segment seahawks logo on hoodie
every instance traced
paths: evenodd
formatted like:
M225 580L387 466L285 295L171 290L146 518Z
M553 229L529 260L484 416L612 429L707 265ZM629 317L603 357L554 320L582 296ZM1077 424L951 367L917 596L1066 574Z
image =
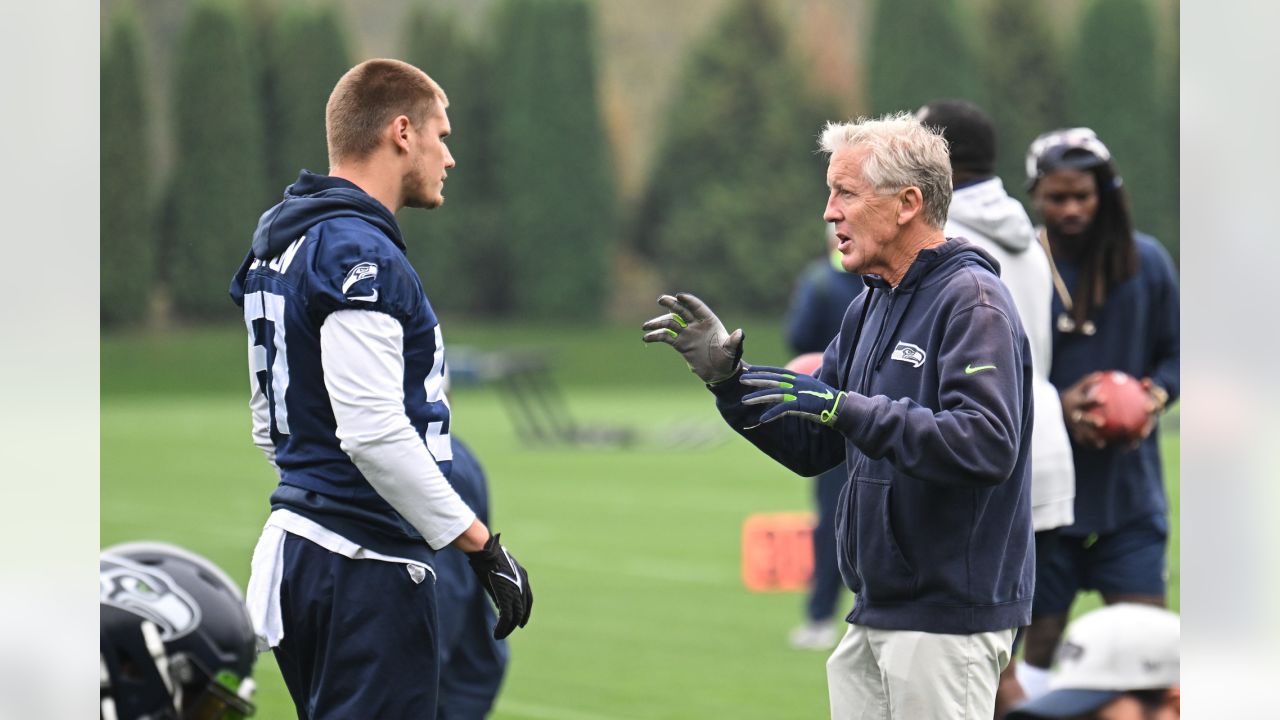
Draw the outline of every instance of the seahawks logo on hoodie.
M342 286L342 291L346 298L351 301L376 302L378 298L378 289L371 286L378 273L378 266L370 262L362 262L351 268L344 279Z
M914 344L900 341L894 349L891 359L910 364L917 369L923 365L927 357L927 353L920 347Z

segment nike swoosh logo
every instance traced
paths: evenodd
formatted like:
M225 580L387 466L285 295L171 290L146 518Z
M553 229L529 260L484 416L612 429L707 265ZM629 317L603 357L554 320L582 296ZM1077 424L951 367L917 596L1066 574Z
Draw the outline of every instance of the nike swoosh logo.
M798 391L799 394L806 394L814 396L822 399L829 400L834 398L834 394L829 390L828 390L823 393L821 393L814 391Z
M494 570L494 574L510 581L522 592L523 588L522 582L516 573L517 577L513 577L504 573ZM501 548L510 568L511 566L514 570L515 564L505 547Z
M984 365L975 367L971 365L967 365L964 372L968 375L973 374L979 372L983 370L996 369L997 366L993 365Z
M370 295L364 296L358 296L348 297L349 300L353 301L357 301L376 302L378 298L378 291L376 288Z

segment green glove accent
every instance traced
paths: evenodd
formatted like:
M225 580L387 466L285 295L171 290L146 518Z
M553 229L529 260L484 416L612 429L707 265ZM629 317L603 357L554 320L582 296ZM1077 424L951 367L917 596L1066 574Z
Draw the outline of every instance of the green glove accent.
M770 406L760 415L760 425L785 416L795 416L827 426L834 424L847 396L846 392L838 391L809 375L798 376L784 369L753 365L739 380L742 385L764 389L745 395L741 402L745 405L765 405ZM794 394L779 391L794 390Z
M673 346L684 358L691 371L707 384L715 384L733 377L741 365L744 334L740 328L730 334L711 310L694 295L679 292L676 296L662 295L657 302L671 312L649 320L641 328L647 332L643 337L645 343L663 342Z

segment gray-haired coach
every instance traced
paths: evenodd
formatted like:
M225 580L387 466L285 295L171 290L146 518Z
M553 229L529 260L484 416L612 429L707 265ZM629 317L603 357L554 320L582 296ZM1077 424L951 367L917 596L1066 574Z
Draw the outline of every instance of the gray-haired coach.
M942 234L953 189L946 142L910 115L827 125L820 144L829 157L826 220L835 224L844 268L864 275L869 289L851 303L815 377L743 363L741 330L730 334L705 304L686 292L658 300L670 312L645 324L645 341L671 343L711 390L726 421L758 448L801 475L814 476L844 461L848 477L837 513L837 547L843 579L857 597L846 634L827 663L832 718L990 719L999 675L1008 662L1015 629L1030 622L1033 570L1029 469L1032 407L1030 351L1012 299L998 277L998 263L971 243Z

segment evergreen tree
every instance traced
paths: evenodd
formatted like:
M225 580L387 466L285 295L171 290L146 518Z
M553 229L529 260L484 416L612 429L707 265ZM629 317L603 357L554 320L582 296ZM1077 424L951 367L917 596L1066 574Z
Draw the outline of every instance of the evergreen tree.
M296 178L300 167L324 174L328 167L325 133L325 108L329 94L337 81L351 66L346 39L337 12L330 5L315 9L291 4L269 28L266 41L265 114L266 146L269 169L268 189L272 192L282 189Z
M824 253L822 210L825 199L825 159L816 153L816 139L827 113L804 89L804 82L788 50L785 32L766 0L735 0L714 29L690 52L667 114L665 132L635 224L633 244L657 264L668 287L696 292L715 307L776 313L786 302L798 273L806 262Z
M1164 147L1165 135L1159 130L1163 121L1155 61L1155 35L1149 6L1145 0L1094 0L1086 7L1071 64L1069 91L1072 124L1092 127L1112 152L1131 201L1135 225L1167 243L1170 239L1170 227L1177 227L1176 205L1171 207L1162 198L1162 185L1171 165L1170 158L1177 150Z
M102 324L106 325L135 322L146 317L149 297L155 282L155 259L150 170L149 117L143 89L141 35L138 21L131 8L126 7L114 15L100 56L101 188L100 292Z
M424 4L411 9L405 28L403 58L437 80L449 98L448 114L452 130L447 142L458 166L448 171L444 205L428 212L402 212L400 220L410 255L423 280L429 298L438 312L458 311L473 314L490 314L508 309L511 303L510 270L503 248L498 171L493 162L491 74L489 51L464 33L455 15L429 11Z
M495 36L500 55L495 66L504 70L495 76L494 157L497 164L504 250L514 271L510 277L516 312L537 316L598 317L604 308L614 247L617 239L616 196L611 159L599 108L592 8L585 0L504 0L497 8Z
M997 171L1011 195L1025 199L1025 154L1032 140L1041 133L1063 126L1066 121L1064 68L1041 2L1022 0L993 0L987 10L985 21L985 38L979 56L979 66L982 71L984 107L996 125L998 146Z
M179 46L173 96L177 156L171 182L172 231L164 237L171 253L171 283L175 307L187 318L229 317L234 311L226 295L229 281L248 250L257 219L275 194L266 192L261 112L243 19L226 1L202 0L195 5Z
M868 105L875 114L904 110L913 111L931 100L942 98L966 98L982 104L977 74L959 5L955 0L877 0L874 9L866 68Z

